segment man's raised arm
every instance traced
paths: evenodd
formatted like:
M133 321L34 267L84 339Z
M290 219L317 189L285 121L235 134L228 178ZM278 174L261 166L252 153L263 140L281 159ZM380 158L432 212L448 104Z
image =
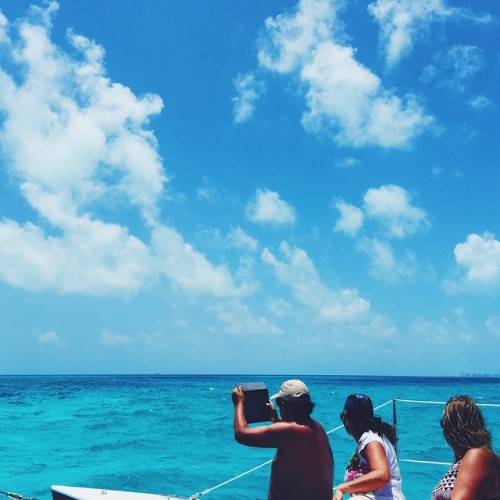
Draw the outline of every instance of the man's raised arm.
M256 447L275 448L282 448L292 433L291 424L280 422L276 414L274 407L270 405L271 421L276 422L271 425L265 425L254 427L249 426L245 417L244 406L244 393L241 387L239 386L232 391L232 398L235 409L234 416L234 435L237 442L244 445Z

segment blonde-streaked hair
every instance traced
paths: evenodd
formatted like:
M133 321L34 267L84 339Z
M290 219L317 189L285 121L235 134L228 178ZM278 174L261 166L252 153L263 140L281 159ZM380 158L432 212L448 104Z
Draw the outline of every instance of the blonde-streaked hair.
M459 395L451 398L447 401L441 422L444 437L454 452L457 459L461 459L469 449L478 448L482 448L493 453L491 435L486 426L482 412L473 399L467 396Z

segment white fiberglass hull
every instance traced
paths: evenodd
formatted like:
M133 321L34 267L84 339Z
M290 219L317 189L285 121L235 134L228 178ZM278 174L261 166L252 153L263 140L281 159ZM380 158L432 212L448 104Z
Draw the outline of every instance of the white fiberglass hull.
M122 491L101 489L97 488L89 488L65 486L54 485L51 487L53 500L182 500L181 497L177 497L173 496L143 493Z

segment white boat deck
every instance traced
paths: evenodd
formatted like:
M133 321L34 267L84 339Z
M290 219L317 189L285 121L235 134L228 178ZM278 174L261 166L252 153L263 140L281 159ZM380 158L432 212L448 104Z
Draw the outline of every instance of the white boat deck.
M122 491L93 488L89 488L66 486L54 485L51 487L53 500L187 500L180 497L165 495L142 493Z

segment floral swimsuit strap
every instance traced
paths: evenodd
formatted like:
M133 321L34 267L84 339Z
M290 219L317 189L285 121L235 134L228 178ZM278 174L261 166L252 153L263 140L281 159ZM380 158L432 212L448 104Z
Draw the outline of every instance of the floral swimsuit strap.
M370 472L370 468L366 461L362 460L362 459L357 449L356 449L351 458L346 468L346 471L344 477L344 481L348 482L352 481ZM369 493L374 493L372 492L366 492Z

